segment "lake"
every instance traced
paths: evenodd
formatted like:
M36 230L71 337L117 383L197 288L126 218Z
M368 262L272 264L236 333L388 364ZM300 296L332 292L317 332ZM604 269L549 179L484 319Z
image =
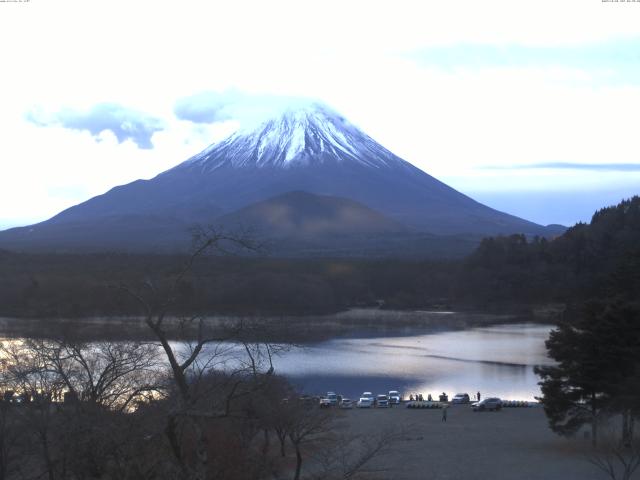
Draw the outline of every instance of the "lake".
M443 391L451 396L457 393L469 393L472 397L479 390L483 397L498 396L505 399L532 400L540 393L533 367L552 363L546 354L544 343L552 327L548 325L530 324L507 324L456 331L433 332L401 336L388 336L329 340L294 349L273 360L276 372L283 374L302 390L309 393L323 394L331 390L355 399L364 391L371 391L375 394L398 390L407 396L412 393L431 394L435 397Z
M459 393L469 393L472 398L478 390L485 396L498 396L505 399L530 400L539 395L538 379L533 370L533 366L551 364L544 345L552 326L528 323L502 323L460 327L470 320L479 321L474 317L456 313L410 312L382 322L383 330L364 329L362 321L354 322L352 318L328 317L332 322L347 325L349 321L353 323L345 336L310 343L294 348L273 359L276 372L289 378L301 391L312 394L323 394L330 390L356 399L364 391L371 391L375 394L397 389L405 395L422 393L425 398L429 393L436 397L442 392L452 395ZM243 355L243 349L227 344L219 346ZM317 324L316 329L332 324L325 321ZM304 323L293 323L289 328L298 329ZM365 311L365 319L376 318ZM213 353L212 346L202 351ZM489 316L480 320L486 322L492 320ZM179 350L186 344L175 344ZM419 319L425 323L420 327ZM404 320L407 326L397 320Z

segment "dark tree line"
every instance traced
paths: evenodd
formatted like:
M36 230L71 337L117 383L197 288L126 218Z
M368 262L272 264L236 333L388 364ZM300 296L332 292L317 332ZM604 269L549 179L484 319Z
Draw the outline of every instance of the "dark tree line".
M376 261L333 259L312 260L275 258L207 257L181 282L173 313L188 313L205 309L212 313L248 315L316 314L331 313L353 306L377 305L383 299L390 307L407 308L437 303L451 296L451 278L458 266L449 263L384 260ZM184 258L177 256L151 256L116 254L92 255L50 255L0 254L0 315L17 317L66 318L131 314L139 309L137 303L123 293L109 288L114 283L121 281L131 285L141 285L146 277L160 279L175 274L175 265L183 262Z
M485 239L478 248L466 261L465 269L472 277L478 275L477 281L471 280L471 290L480 298L490 299L493 291L493 299L499 301L507 294L519 301L559 301L567 303L602 297L630 300L635 299L640 291L640 233L640 197L635 197L616 206L603 209L595 213L590 224L580 223L569 229L562 235L551 241L541 238L535 238L529 241L522 235ZM490 281L482 287L482 279Z

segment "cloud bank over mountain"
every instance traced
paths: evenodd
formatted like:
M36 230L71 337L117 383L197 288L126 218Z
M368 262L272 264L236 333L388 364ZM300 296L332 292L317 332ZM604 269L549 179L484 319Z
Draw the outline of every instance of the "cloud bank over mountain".
M155 133L164 129L162 120L153 116L131 109L117 103L98 103L84 111L66 108L51 114L47 114L33 110L29 111L26 116L27 120L39 126L45 127L58 125L68 129L80 131L87 131L99 141L101 132L111 131L120 144L130 139L141 149L153 149L152 137Z
M237 121L244 128L253 128L268 118L282 113L288 109L309 105L318 100L310 97L278 95L272 94L257 94L232 90L224 90L220 91L206 90L187 96L179 98L175 103L173 111L176 117L181 120L185 120L197 124L209 124L231 120Z

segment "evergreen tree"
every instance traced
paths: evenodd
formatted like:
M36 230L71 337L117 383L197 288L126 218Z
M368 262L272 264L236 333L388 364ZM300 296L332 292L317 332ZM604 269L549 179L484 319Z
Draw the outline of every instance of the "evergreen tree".
M605 305L601 303L590 302L576 315L572 313L552 332L546 343L549 355L558 364L551 366L537 367L536 372L541 378L542 402L552 430L560 435L572 435L585 425L591 425L593 443L597 442L597 423L603 414L620 413L630 422L637 413L637 407L640 403L639 388L637 384L640 374L640 310L630 305Z

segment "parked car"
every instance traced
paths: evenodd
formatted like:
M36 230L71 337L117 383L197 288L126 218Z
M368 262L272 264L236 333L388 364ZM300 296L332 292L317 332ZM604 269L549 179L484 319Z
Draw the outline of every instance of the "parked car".
M452 399L452 403L455 404L466 404L470 403L470 396L466 393L460 393L455 395Z
M335 392L327 392L327 396L326 397L329 401L331 406L335 406L338 405L338 397Z
M371 397L367 397L363 396L358 400L357 404L357 408L371 408L373 405L373 400Z
M389 399L387 395L383 394L379 394L376 398L376 406L379 408L388 408L389 406Z
M331 407L331 403L329 399L327 398L321 398L319 401L319 407L322 408L329 408Z
M361 396L361 397L368 398L373 402L375 398L372 392L365 391Z
M353 407L353 402L348 398L342 398L342 400L340 403L340 408L343 409L352 409Z
M401 396L399 392L394 390L388 392L389 401L390 405L395 405L399 404L401 400Z
M477 402L472 404L473 411L494 411L501 410L502 406L502 402L500 398L494 397L489 397Z

